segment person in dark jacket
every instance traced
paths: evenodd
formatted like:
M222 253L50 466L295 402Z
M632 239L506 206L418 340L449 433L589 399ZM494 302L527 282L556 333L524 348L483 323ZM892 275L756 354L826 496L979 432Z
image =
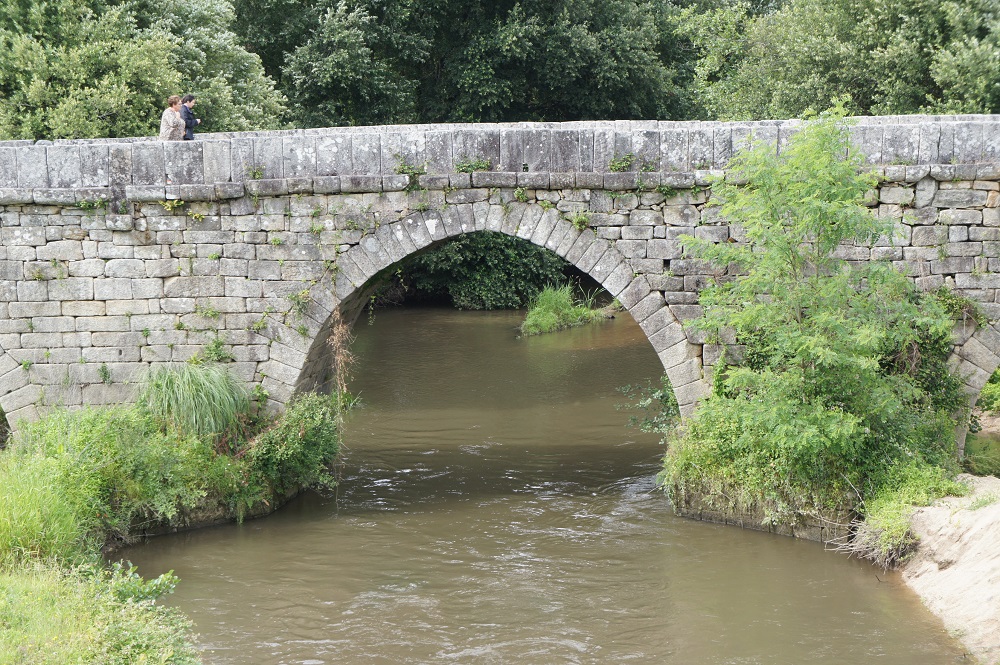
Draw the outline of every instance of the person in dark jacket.
M195 96L188 94L181 99L181 116L184 121L185 128L183 138L185 140L193 140L194 135L193 128L200 124L201 120L194 117L192 110L196 101Z

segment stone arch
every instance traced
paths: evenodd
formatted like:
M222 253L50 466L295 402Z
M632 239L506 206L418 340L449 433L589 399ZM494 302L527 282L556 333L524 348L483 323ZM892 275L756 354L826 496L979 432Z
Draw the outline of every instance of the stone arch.
M646 276L635 272L629 260L608 240L599 238L592 229L579 230L554 209L531 203L510 203L476 210L473 204L460 204L446 207L443 211L414 212L397 221L382 225L337 258L337 275L327 283L310 316L319 329L298 364L299 372L293 384L282 389L278 401L292 393L312 390L329 391L333 377L332 352L326 341L337 318L352 325L364 307L380 276L403 260L438 243L463 234L481 231L493 231L516 237L551 251L593 278L618 300L640 326L656 352L673 387L683 416L688 416L710 388L702 363L701 346L688 338L680 321L659 291L653 290Z
M948 359L949 364L962 382L963 388L969 397L970 407L975 405L983 388L993 373L1000 365L1000 333L995 324L988 323L979 327L972 321L961 321L956 324L954 331L954 345ZM968 431L965 425L960 425L957 432L958 447L960 454L964 454L965 439Z

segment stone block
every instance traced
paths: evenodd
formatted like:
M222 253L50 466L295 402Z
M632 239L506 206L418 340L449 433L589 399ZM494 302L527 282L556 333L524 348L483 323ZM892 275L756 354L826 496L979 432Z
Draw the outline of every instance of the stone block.
M879 201L886 204L907 205L911 204L914 200L915 193L913 189L902 187L882 187L879 191Z
M979 190L963 189L940 189L934 196L931 205L940 208L958 208L981 207L985 206L987 199L987 192Z
M952 225L977 225L982 223L983 219L982 211L977 210L945 209L940 211L938 220L941 224Z
M41 145L34 145L30 146L19 146L15 148L18 180L16 186L22 188L46 188L50 186L48 178L47 157L47 148Z
M912 246L937 246L946 242L948 237L948 232L947 228L938 226L919 226L912 229L911 242Z
M663 207L663 223L669 226L692 227L697 226L700 218L700 214L697 208L692 205L688 205L674 206L672 205Z

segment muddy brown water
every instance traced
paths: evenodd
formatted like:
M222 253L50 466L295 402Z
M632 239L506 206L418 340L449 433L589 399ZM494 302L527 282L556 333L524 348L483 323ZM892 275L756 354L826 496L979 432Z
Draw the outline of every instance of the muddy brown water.
M168 602L194 619L205 661L218 664L437 663L651 663L680 664L878 663L915 665L964 662L961 649L897 577L809 542L676 518L653 482L662 450L657 438L626 427L618 386L657 379L661 367L641 331L627 315L603 324L535 338L517 339L518 314L419 309L379 312L371 325L359 321L354 349L358 357L353 387L365 404L349 415L339 490L333 496L304 495L268 519L157 538L124 552L148 576L174 569L183 581Z

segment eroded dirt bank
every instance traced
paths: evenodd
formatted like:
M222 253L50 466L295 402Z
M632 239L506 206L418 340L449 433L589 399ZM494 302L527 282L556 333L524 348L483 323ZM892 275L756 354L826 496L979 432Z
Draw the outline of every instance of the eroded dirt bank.
M949 631L958 636L971 655L986 665L1000 665L1000 479L993 477L978 477L964 475L960 477L974 488L967 497L949 497L936 502L933 506L916 509L912 521L913 530L921 539L916 555L902 568L904 581L919 594L928 608L942 619Z

